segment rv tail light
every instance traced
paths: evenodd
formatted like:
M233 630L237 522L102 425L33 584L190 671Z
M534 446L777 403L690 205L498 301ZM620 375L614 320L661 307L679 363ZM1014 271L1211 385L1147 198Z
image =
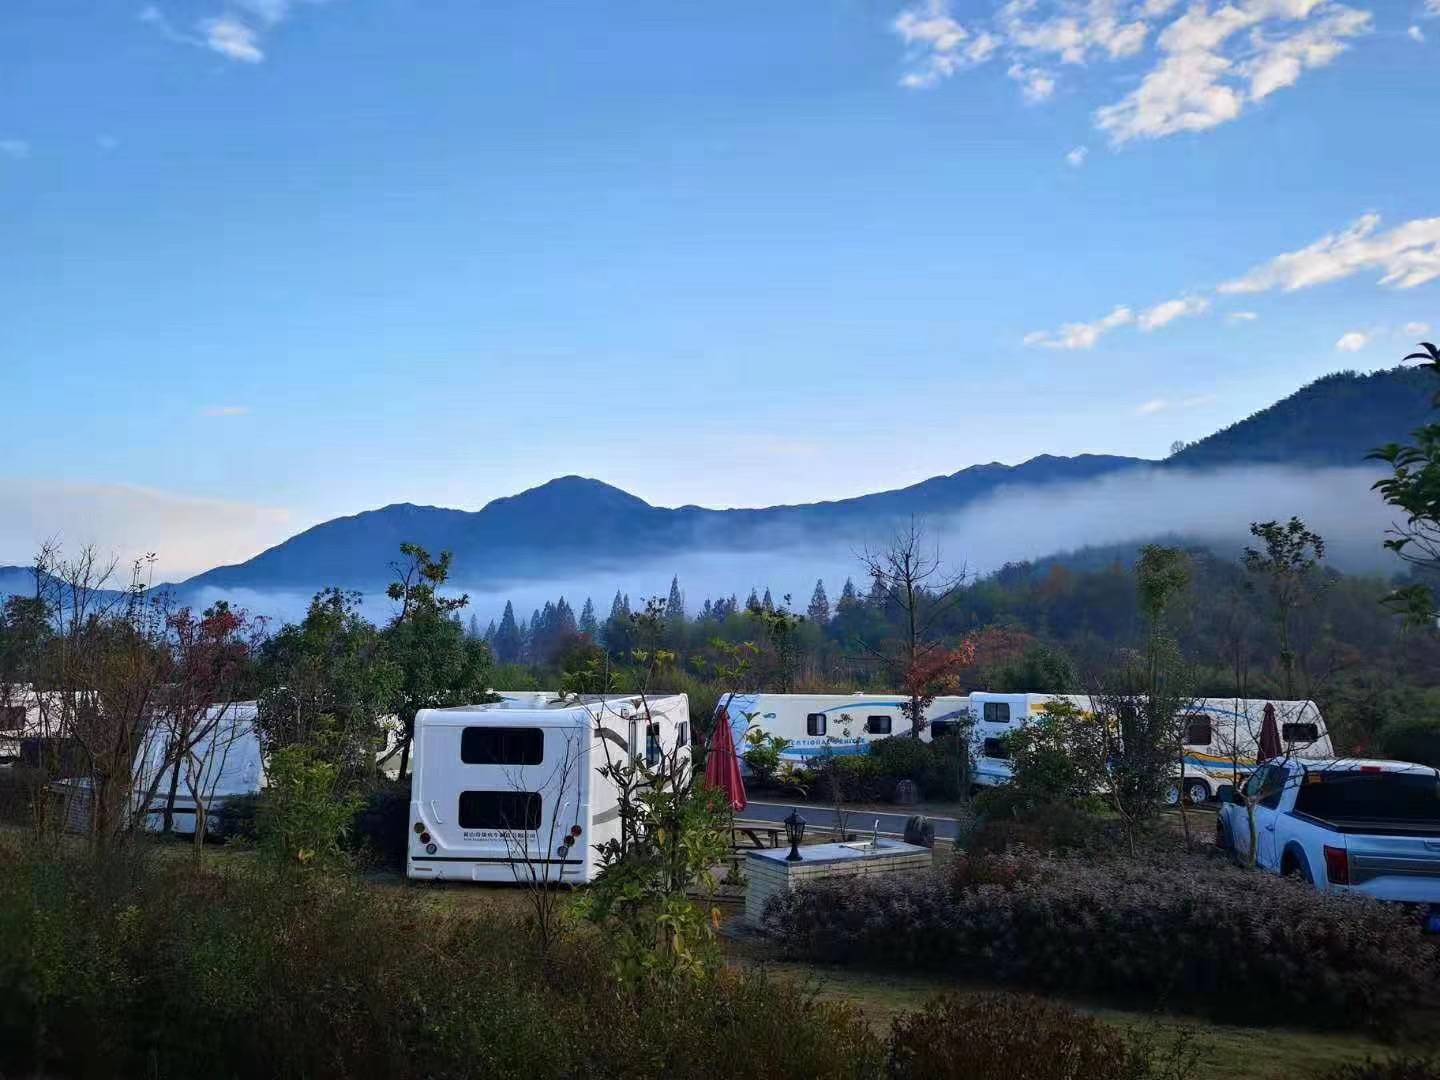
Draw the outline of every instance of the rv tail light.
M1326 845L1323 850L1327 877L1330 884L1348 885L1350 881L1348 854L1346 849Z
M427 843L425 849L428 854L434 855L437 850L437 845L433 843Z
M1384 771L1382 767L1378 766L1362 766L1358 771L1362 773L1367 773L1376 774L1381 773Z
M578 838L582 833L582 828L577 824L570 829L570 836L573 838Z
M560 844L556 850L556 855L563 858L569 853L569 844Z
M431 840L431 835L426 831L422 831L419 837L421 844L430 844Z
M425 825L421 822L417 821L412 828L417 835L425 832Z

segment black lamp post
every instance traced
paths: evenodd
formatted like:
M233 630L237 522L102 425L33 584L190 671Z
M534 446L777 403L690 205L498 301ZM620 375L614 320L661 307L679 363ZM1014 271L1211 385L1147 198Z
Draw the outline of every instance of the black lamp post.
M793 808L790 814L784 821L787 836L791 843L791 851L786 857L786 861L798 861L804 859L799 850L799 845L803 837L807 822L799 815L798 810Z

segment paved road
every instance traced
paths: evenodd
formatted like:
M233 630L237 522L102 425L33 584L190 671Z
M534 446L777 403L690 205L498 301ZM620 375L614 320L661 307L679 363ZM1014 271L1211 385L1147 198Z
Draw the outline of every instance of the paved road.
M833 807L802 803L785 803L752 801L737 817L737 822L762 822L768 824L781 824L793 808L797 808L809 826L824 829L832 828L834 821ZM863 810L851 810L848 825L850 831L864 835L870 833L877 818L881 835L901 838L910 813L885 813ZM935 828L935 838L954 841L960 823L954 818L926 815Z

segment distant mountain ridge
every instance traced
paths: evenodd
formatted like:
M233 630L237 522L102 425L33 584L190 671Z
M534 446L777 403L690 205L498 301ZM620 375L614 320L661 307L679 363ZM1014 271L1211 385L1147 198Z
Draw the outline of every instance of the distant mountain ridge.
M1072 483L1143 468L1178 470L1261 463L1309 468L1361 464L1370 448L1404 439L1430 417L1435 378L1423 370L1398 368L1369 374L1343 372L1323 377L1279 402L1186 447L1162 462L1113 455L1039 456L1017 465L980 464L901 488L832 501L751 509L714 510L696 506L661 508L599 480L568 475L470 511L400 503L331 520L308 529L240 564L216 567L173 587L182 598L199 590L279 590L309 593L329 584L370 591L386 582L402 541L454 552L459 582L466 587L487 587L518 579L543 579L588 568L616 566L674 553L705 551L758 551L815 541L865 542L910 517L954 513L1000 491ZM34 590L29 569L0 567L0 593Z

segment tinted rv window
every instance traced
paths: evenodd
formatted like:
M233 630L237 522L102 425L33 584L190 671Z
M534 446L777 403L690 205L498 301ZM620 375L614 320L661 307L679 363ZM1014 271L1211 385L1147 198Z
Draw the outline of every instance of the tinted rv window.
M1314 723L1284 723L1282 727L1282 738L1285 743L1313 743L1319 739L1318 725Z
M1010 723L1010 704L1006 702L985 702L983 708L983 718L985 722L994 723Z
M466 829L538 830L541 819L542 799L539 793L504 791L464 791L459 796L458 818L460 827Z
M936 720L931 723L930 727L932 738L938 739L943 738L954 733L957 727L956 721L947 720Z
M677 748L687 746L689 742L688 722L682 722L677 725L676 732L676 742Z
M661 752L659 732L660 728L658 723L651 723L646 725L646 743L645 756L647 765L652 767L659 763Z
M1192 716L1187 719L1184 742L1188 745L1210 745L1213 737L1211 724L1208 717L1200 716Z
M985 738L982 749L982 756L1005 760L1010 758L1009 748L1006 740L1001 738Z
M813 713L807 715L806 721L807 725L807 735L812 736L821 736L826 735L827 719L824 713Z
M872 734L890 734L892 721L891 717L882 715L872 715L867 717L866 722L866 732Z
M484 765L539 765L543 759L543 730L536 728L483 727L467 727L462 732L461 755L462 763Z

